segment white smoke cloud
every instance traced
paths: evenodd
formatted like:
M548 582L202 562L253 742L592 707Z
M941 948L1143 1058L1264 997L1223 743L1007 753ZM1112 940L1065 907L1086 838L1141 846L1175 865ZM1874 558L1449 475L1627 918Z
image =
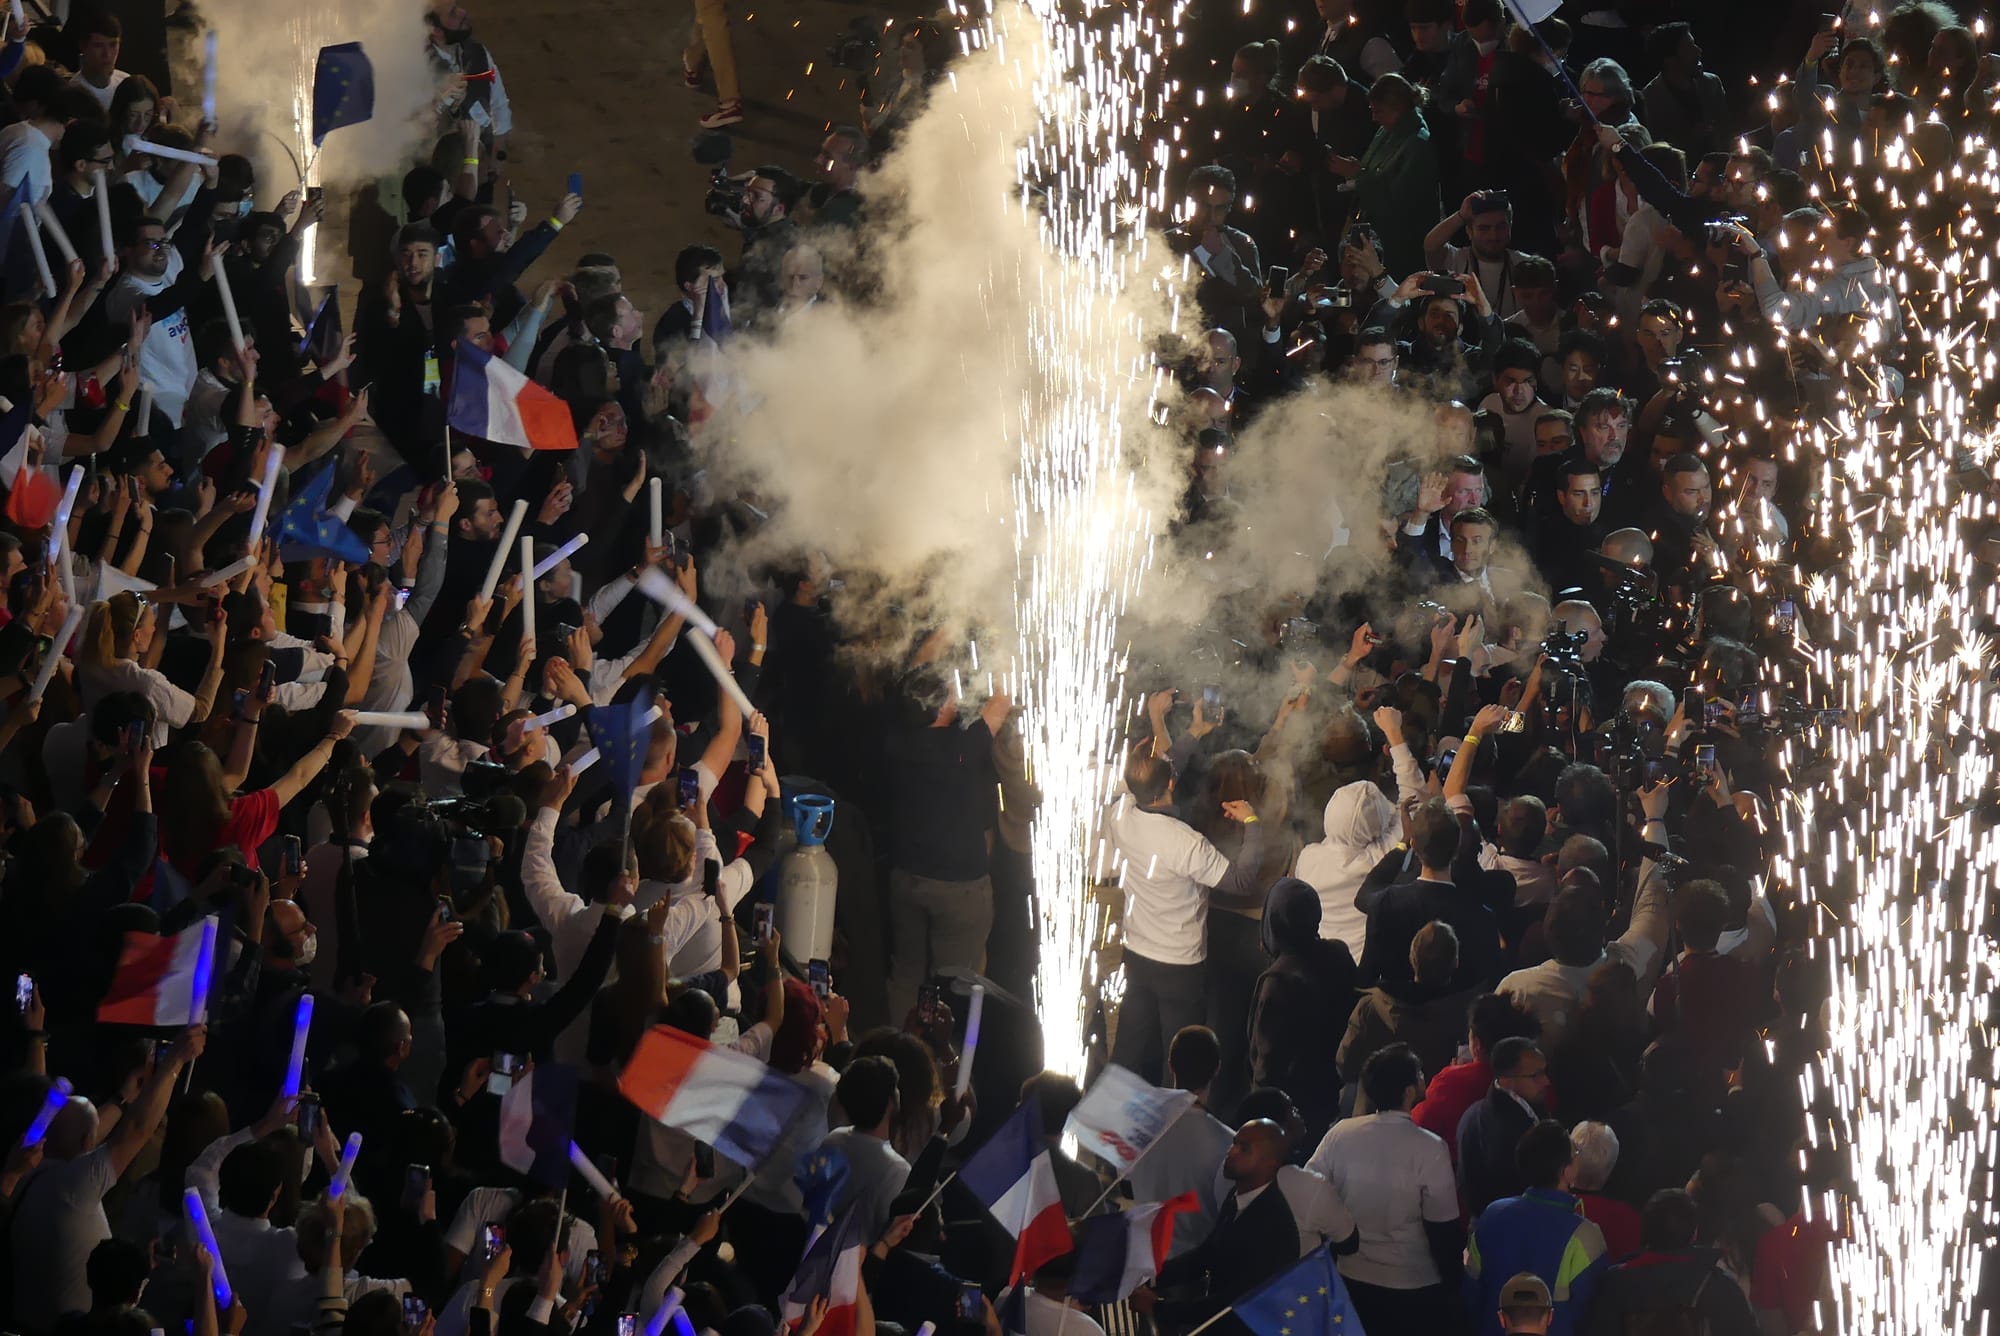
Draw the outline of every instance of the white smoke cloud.
M436 127L432 110L438 81L427 57L424 0L314 0L309 4L275 7L260 0L203 0L201 11L219 41L218 103L220 151L244 153L256 164L259 181L280 190L290 187L311 151L310 124L313 72L320 47L359 41L374 67L375 112L369 121L332 131L317 157L317 181L327 185L350 184L402 170L428 151Z

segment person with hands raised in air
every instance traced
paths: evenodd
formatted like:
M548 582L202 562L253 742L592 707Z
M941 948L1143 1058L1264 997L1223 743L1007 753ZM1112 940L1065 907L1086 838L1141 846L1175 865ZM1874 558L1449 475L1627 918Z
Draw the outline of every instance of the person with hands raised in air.
M1168 719L1177 693L1169 689L1150 694L1146 706L1152 735L1131 750L1125 765L1122 792L1110 823L1110 837L1123 866L1125 962L1127 989L1112 1060L1158 1085L1172 1036L1206 1019L1206 922L1210 892L1241 897L1262 889L1259 879L1266 839L1253 809L1245 802L1223 803L1224 817L1245 827L1235 860L1226 857L1180 817L1174 803L1176 772L1195 743L1216 728L1198 701L1184 743L1173 743Z
M159 1130L182 1073L205 1049L208 1028L200 1025L185 1028L159 1055L133 1100L108 1136L99 1139L99 1111L83 1096L71 1096L48 1128L43 1164L15 1193L11 1202L14 1311L19 1324L48 1331L61 1314L90 1308L85 1262L95 1244L112 1236L103 1201Z

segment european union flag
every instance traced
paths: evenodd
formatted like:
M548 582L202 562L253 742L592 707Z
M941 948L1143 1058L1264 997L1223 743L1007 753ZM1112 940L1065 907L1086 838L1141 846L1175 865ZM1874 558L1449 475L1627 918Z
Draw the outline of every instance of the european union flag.
M654 703L652 690L648 689L623 703L589 707L585 722L592 741L599 753L599 762L604 765L621 792L628 796L638 785L651 735L651 711Z
M374 106L374 82L372 65L359 41L321 47L317 59L313 91L312 122L313 143L317 148L331 131L366 121L372 117Z
M803 1157L794 1175L794 1182L801 1192L810 1231L815 1235L831 1223L835 1213L834 1208L850 1177L850 1164L840 1148L822 1145Z
M280 516L278 537L282 558L286 560L308 560L321 557L358 564L369 561L369 548L344 522L328 513L326 503L338 464L337 459L331 459L294 497Z
M1234 1315L1256 1336L1365 1336L1327 1246L1323 1246L1256 1291L1233 1304Z

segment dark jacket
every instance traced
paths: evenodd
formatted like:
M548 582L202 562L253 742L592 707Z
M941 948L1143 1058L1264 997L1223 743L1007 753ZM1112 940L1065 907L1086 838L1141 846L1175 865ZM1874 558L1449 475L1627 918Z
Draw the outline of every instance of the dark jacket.
M1466 1111L1459 1124L1457 1174L1461 1204L1475 1218L1494 1200L1519 1194L1524 1188L1514 1155L1520 1138L1537 1120L1512 1094L1494 1085L1480 1102Z
M1214 1230L1197 1248L1169 1261L1160 1271L1158 1286L1164 1295L1180 1288L1193 1291L1187 1298L1162 1298L1156 1311L1164 1326L1192 1327L1209 1320L1227 1306L1298 1261L1298 1225L1287 1200L1274 1181L1239 1212L1231 1195L1223 1201Z
M1710 1249L1693 1248L1671 1252L1644 1251L1606 1271L1598 1287L1584 1331L1586 1336L1623 1336L1634 1327L1633 1319L1659 1314L1689 1313L1697 1317L1695 1328L1714 1336L1755 1336L1759 1326L1740 1287L1719 1268L1717 1255Z
M1364 985L1413 982L1408 950L1417 933L1429 922L1440 919L1452 927L1459 940L1459 962L1450 986L1457 989L1498 981L1501 948L1496 919L1477 890L1466 890L1450 882L1414 880L1374 890L1364 885L1355 902L1370 918L1358 975Z
M1395 126L1380 128L1362 157L1360 170L1354 181L1358 220L1372 224L1382 239L1385 263L1392 274L1407 274L1423 268L1422 240L1442 214L1437 157L1422 113L1412 110Z
M1251 1078L1254 1086L1281 1088L1290 1094L1309 1128L1323 1128L1336 1119L1343 1075L1334 1064L1338 1033L1328 1018L1352 1008L1357 970L1345 942L1321 940L1318 934L1322 907L1314 888L1295 877L1283 877L1268 892L1261 927L1264 950L1274 961L1256 980L1250 1010Z
M914 875L942 881L971 881L988 874L987 831L994 826L997 777L992 761L992 734L983 720L976 719L967 727L945 726L903 730L890 736L888 748L897 817L892 844L892 866Z
M1413 982L1367 989L1353 1005L1344 1036L1340 1042L1337 1056L1339 1075L1349 1081L1357 1081L1367 1058L1392 1043L1406 1043L1415 1051L1425 1073L1436 1073L1451 1065L1465 1036L1470 1005L1484 988L1427 987ZM1375 1111L1362 1094L1353 1111L1356 1116Z

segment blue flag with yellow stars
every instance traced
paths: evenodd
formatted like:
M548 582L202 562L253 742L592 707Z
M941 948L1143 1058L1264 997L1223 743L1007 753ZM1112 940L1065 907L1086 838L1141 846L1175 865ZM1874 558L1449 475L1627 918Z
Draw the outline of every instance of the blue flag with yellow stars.
M372 64L358 41L321 47L317 58L312 101L312 139L317 148L332 130L368 121L374 111L374 82Z
M1329 1247L1324 1245L1261 1288L1233 1304L1234 1315L1256 1336L1366 1336L1335 1266Z
M829 1225L834 1218L836 1201L842 1195L850 1176L850 1165L843 1151L837 1147L823 1145L806 1154L801 1160L794 1176L794 1183L800 1189L809 1228L815 1234Z
M282 560L295 561L322 558L358 564L369 561L369 546L342 520L328 512L327 503L334 477L339 471L338 458L329 458L314 478L298 491L278 518L278 538Z

